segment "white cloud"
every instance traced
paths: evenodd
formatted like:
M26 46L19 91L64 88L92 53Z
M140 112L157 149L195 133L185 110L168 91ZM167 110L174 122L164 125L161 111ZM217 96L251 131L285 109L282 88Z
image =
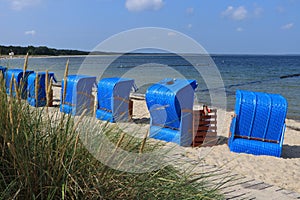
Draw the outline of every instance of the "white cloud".
M263 8L259 7L256 7L254 10L254 16L258 17L261 16L262 12L263 12Z
M136 12L146 10L157 10L161 9L164 4L163 0L126 0L125 7L130 11L134 11Z
M283 6L279 6L276 8L277 12L281 14L285 12L285 8Z
M191 7L186 9L186 13L189 15L192 15L194 12L194 8Z
M174 32L168 32L168 36L172 37L170 36L175 36L178 35Z
M233 6L228 6L226 10L222 12L223 17L224 16L228 16L232 14L234 10Z
M30 31L25 31L25 33L23 34L28 35L32 35L32 36L36 34L36 31L34 30L28 30Z
M243 28L239 27L236 29L236 31L241 32L244 30Z
M289 23L284 25L281 27L281 29L286 30L293 28L294 24L293 23Z
M237 20L244 20L247 16L247 14L248 12L244 6L242 6L235 8L232 6L228 6L226 10L222 12L222 16L225 17L232 18L230 19Z
M21 10L26 7L38 4L41 1L39 0L10 0L11 7L13 10L17 10L17 11Z
M236 20L242 20L246 18L247 14L247 10L242 6L238 7L237 10L236 8L232 14L232 18Z

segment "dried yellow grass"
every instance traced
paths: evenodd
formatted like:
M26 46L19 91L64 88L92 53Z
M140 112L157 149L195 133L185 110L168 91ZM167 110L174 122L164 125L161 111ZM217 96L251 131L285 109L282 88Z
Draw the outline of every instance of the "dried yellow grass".
M16 96L18 100L19 105L21 102L21 97L19 91L19 87L18 87L16 79L14 78L13 80L15 92L16 92Z
M52 89L53 78L51 76L50 81L47 88L46 89L46 94L47 96L46 95L47 106L50 106L50 101L52 101L51 97Z
M63 93L63 98L62 96L63 100L62 98L63 102L62 100L63 105L65 102L66 93L67 85L67 79L68 73L69 63L69 59L68 59L66 64L64 76L64 84Z
M46 97L46 101L47 101L46 105L48 108L48 102L47 97L48 99L48 92L47 94L48 90L49 79L48 74L49 74L48 70L46 70L45 83Z
M35 85L35 98L36 102L34 103L36 103L36 107L38 107L38 100L39 86L39 74L40 73L36 72Z
M28 65L28 58L29 54L27 51L27 55L26 53L23 69L23 81L25 77L25 73L27 69Z
M148 134L148 130L145 135L141 144L141 146L139 150L139 153L142 154L147 140Z
M123 132L120 137L116 145L114 152L115 154L115 151L119 148L122 143L123 140L125 136L125 132Z
M20 104L21 106L21 96L19 91L19 87L18 87L16 79L15 78L13 79L14 87L15 91L19 106ZM17 115L17 128L16 133L18 134L20 129L21 123L21 117L19 112Z
M11 136L12 140L11 138L12 143L14 142L14 138L13 123L13 91L12 89L13 85L14 75L13 73L10 81L9 93L10 91L9 107L9 117L11 126L12 134L12 138Z

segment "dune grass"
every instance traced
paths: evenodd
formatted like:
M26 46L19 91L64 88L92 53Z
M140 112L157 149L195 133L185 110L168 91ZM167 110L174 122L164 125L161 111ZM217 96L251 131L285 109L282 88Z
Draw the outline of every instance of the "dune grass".
M26 101L20 99L17 91L16 97L6 94L2 77L0 77L0 180L0 199L223 199L217 190L206 187L205 181L200 178L197 182L191 181L192 177L176 170L171 166L165 166L157 170L143 173L131 173L109 168L97 160L86 148L80 138L82 128L77 130L82 120L75 121L73 117L63 114L52 108L48 113L46 109L30 107ZM104 131L116 146L138 152L154 150L153 145L145 144L145 139L137 139L124 134L119 130L106 126ZM93 130L93 125L89 128Z

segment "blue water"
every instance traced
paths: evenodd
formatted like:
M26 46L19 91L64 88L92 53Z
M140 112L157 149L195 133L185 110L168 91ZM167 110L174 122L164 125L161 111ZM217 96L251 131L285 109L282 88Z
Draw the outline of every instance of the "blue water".
M224 84L227 98L227 110L233 110L235 101L235 92L237 89L275 93L283 95L289 103L288 118L300 120L300 56L259 56L253 55L249 56L241 55L216 55L211 57L196 55L191 55L182 57L174 55L123 55L121 56L107 56L79 57L70 57L69 74L74 74L78 73L97 76L98 80L104 77L122 76L134 78L139 88L138 93L144 93L148 86L164 78L181 78L196 79L199 85L196 92L198 100L209 105L211 104L210 94L208 87L199 71L208 72L215 66L216 66ZM47 58L30 58L28 63L31 70L38 71L46 71L44 70L54 71L58 80L61 81L63 77L65 65L68 57L49 57ZM0 65L12 68L23 68L24 59L1 59ZM210 91L220 89L217 84L215 89L213 86L209 86ZM210 79L210 82L214 81L218 82L217 78L215 79ZM288 77L291 75L296 75L293 77Z

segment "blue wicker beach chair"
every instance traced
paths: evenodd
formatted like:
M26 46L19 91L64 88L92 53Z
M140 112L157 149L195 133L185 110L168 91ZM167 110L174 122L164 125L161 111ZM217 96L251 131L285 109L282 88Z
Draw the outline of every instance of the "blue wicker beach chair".
M280 157L284 137L285 127L285 121L287 110L287 102L285 98L280 95L245 91L238 90L236 93L236 100L235 111L236 115L233 119L231 124L230 133L228 144L231 151L241 153L247 153L257 155L268 155Z
M2 75L4 79L5 77L5 73L7 69L6 67L0 66L0 72Z
M46 87L45 83L46 77L46 72L39 72L37 73L33 73L28 76L28 83L27 87L28 95L27 99L28 103L32 106L36 106L40 107L41 106L45 106L47 102L46 95ZM54 75L54 72L49 72L48 75L49 84L51 79L52 78L54 82L58 82L57 81ZM36 97L35 89L36 89L35 85L37 76L38 73L38 97Z
M96 77L92 76L82 75L68 75L66 81L64 79L62 80L61 99L60 111L65 113L74 115L74 116L82 114L85 109L87 114L93 111L94 99L93 95L92 94L92 89L96 83ZM64 99L64 87L65 81L66 83L66 94Z
M23 74L23 69L8 69L6 72L5 79L6 93L9 94L10 94L10 85L12 78L12 76L13 74L20 92L22 100L27 98L27 84L28 76L32 73L34 73L34 71L26 70L25 74L24 72ZM15 87L13 83L12 86L12 92L14 97L16 95L15 91Z
M98 101L96 113L96 118L102 120L113 122L120 121L130 121L129 108L129 98L130 92L134 85L134 80L132 79L114 77L112 78L105 78L99 81L98 86L98 92L97 97Z
M197 86L196 80L172 79L165 79L148 88L146 95L146 101L148 109L150 113L150 137L153 138L176 143L182 146L191 146L192 142L193 107L194 97L194 91Z

